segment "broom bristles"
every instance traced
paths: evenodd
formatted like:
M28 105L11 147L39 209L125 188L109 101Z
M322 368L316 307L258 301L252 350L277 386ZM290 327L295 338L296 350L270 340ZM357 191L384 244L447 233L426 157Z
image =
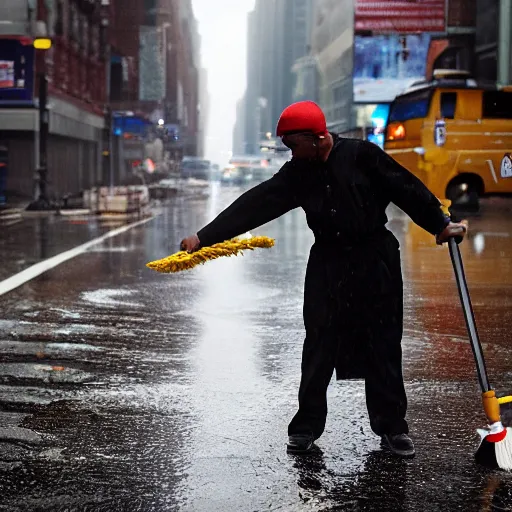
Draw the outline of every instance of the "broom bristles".
M256 248L270 248L274 246L275 241L273 239L263 236L244 239L237 238L213 245L208 247L204 247L195 252L180 251L163 259L153 261L146 264L147 267L158 272L165 273L173 273L194 268L196 266L224 256L235 256L240 254L246 249L252 250Z
M483 438L480 445L475 454L475 460L480 464L493 469L501 469L507 471L512 471L512 428L508 427L506 428L499 422L492 425L490 431Z
M497 464L501 469L508 471L512 470L512 428L507 428L505 437L502 441L495 443L496 454Z

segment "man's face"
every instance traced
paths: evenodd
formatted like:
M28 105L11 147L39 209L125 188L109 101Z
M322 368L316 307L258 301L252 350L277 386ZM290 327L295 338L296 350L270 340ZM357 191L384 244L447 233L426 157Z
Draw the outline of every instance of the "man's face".
M284 145L285 145L292 150L293 157L300 159L311 160L319 159L321 155L323 146L325 145L326 137L320 137L310 132L304 132L302 133L296 133L283 136L282 140Z

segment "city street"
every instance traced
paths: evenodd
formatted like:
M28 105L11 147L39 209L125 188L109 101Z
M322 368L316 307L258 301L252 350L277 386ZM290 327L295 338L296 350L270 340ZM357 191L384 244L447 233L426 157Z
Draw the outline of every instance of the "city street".
M327 430L317 443L320 451L311 457L296 457L286 454L287 424L296 411L303 337L302 290L308 254L313 238L299 209L253 232L275 238L276 247L216 261L184 273L163 276L144 267L147 262L175 253L182 238L196 231L241 193L240 188L213 185L209 197L177 198L157 211L156 217L94 246L0 297L0 510L13 511L351 511L479 511L512 510L512 475L476 467L473 457L479 439L476 429L486 426L477 379L447 247L437 247L430 235L417 228L398 209L390 208L388 226L400 240L405 288L404 370L409 401L408 418L417 453L413 460L399 460L382 453L368 423L363 381L330 382ZM470 235L461 247L490 378L499 395L512 392L512 199L486 199L479 214L470 218ZM120 225L99 225L95 219L27 219L1 230L2 281L33 264L97 237Z

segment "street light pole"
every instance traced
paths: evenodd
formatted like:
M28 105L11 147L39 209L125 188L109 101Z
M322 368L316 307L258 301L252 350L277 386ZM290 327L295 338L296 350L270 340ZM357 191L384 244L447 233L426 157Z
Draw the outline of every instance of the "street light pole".
M52 45L51 39L47 37L40 37L35 39L33 44L36 51L40 51L40 72L38 73L39 89L39 131L38 135L39 149L39 165L37 169L38 183L38 193L36 201L30 204L28 209L32 210L49 209L50 205L47 187L48 181L47 146L49 129L48 88L48 80L46 74L46 51L50 49Z
M48 82L45 71L39 75L39 166L38 170L39 178L39 193L38 202L40 206L47 207L49 204L47 193L47 176L48 172L47 165L47 145L49 129L49 111L47 105Z

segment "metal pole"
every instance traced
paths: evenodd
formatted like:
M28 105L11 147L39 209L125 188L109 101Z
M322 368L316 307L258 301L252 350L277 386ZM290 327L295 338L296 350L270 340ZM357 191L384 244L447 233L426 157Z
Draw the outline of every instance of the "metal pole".
M112 195L113 191L114 182L113 159L113 115L112 108L108 108L109 122L109 133L108 137L109 143L109 194ZM111 46L108 42L106 50L106 62L107 96L106 100L109 105L111 105L110 100L111 76ZM104 23L106 27L109 27L108 19L104 19Z
M509 85L511 80L511 32L510 24L512 20L512 0L500 0L499 5L499 26L498 63L498 82L502 85Z
M102 186L109 185L111 194L113 183L113 139L112 135L113 127L113 115L111 105L111 55L112 51L109 39L105 36L104 40L105 48L104 54L105 58L105 85L106 91L105 95L104 118L105 127L102 136L103 155L102 164L102 175L101 180ZM109 2L102 2L103 8L101 24L104 34L108 34L109 28Z
M111 109L109 111L110 120L109 139L109 151L110 149L109 158L109 188L110 186L109 194L112 195L113 191L114 176L113 163L113 154L114 150L113 145L113 117Z
M49 126L49 114L47 106L47 99L48 81L45 73L41 73L39 79L39 166L38 170L39 176L39 196L38 200L41 205L48 205L47 188L47 176L48 172L47 167L47 145Z
M38 170L40 165L39 158L39 116L34 113L34 165L34 172L33 179L34 183L33 192L33 202L35 203L39 196L39 185Z
M449 250L454 270L464 316L468 332L469 339L475 360L478 378L482 392L486 392L492 389L489 382L482 347L480 342L476 325L471 301L465 275L461 254L455 238L449 238Z

